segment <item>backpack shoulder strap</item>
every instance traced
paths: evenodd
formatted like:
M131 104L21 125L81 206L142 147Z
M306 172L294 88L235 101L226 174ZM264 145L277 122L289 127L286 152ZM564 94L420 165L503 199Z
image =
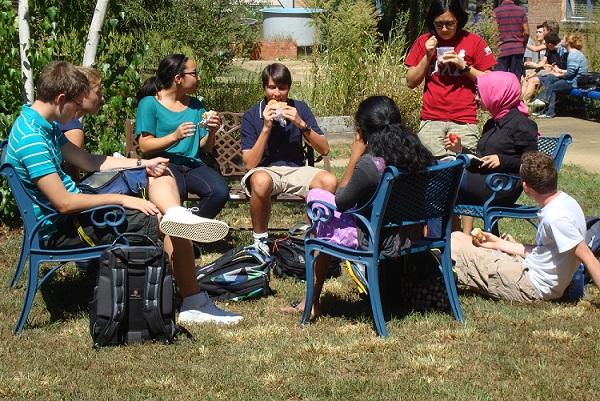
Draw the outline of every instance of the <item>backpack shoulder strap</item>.
M156 259L156 262L146 264L145 279L143 294L143 316L147 324L153 338L158 338L162 339L167 343L173 341L174 333L170 332L165 324L161 311L161 301L163 281L165 273L168 268L165 254L164 253Z
M113 249L109 249L106 254L108 259L108 268L104 270L104 276L100 270L98 279L109 280L111 296L109 300L104 298L99 302L111 302L107 309L111 311L105 326L96 337L94 347L98 347L106 345L110 343L123 320L125 315L125 295L127 292L127 282L126 267L121 260L115 253ZM99 308L103 309L101 305Z

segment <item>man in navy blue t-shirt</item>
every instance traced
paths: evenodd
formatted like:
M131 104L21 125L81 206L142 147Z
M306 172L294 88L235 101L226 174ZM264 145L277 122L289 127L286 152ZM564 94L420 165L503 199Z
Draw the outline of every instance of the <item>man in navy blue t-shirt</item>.
M268 236L267 228L271 210L271 196L283 193L289 193L306 197L308 190L314 188L320 188L334 193L337 185L337 177L326 171L307 165L302 149L302 140L306 141L319 153L325 155L329 152L328 142L309 107L304 102L287 98L292 81L289 69L281 63L274 63L266 66L262 73L262 79L265 97L245 113L241 125L241 143L244 165L248 171L240 183L250 198L250 208L255 246L268 254L268 248L264 243Z

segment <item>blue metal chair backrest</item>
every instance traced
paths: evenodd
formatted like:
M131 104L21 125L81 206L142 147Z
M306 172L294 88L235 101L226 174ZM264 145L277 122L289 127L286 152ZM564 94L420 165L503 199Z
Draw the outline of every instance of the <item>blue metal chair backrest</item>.
M462 173L466 161L461 157L455 161L430 167L424 171L414 174L399 172L397 168L392 166L386 168L374 200L371 215L373 234L378 236L381 227L398 227L427 222L434 219L441 219L444 228L452 215Z
M563 133L558 137L540 137L538 140L538 151L546 154L552 157L554 161L557 171L560 171L562 164L568 145L572 142L572 138L570 134Z

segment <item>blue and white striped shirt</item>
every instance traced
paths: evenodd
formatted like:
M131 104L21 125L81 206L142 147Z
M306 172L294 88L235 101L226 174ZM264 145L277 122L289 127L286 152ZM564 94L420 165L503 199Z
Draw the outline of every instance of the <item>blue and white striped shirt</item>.
M36 217L39 220L50 213L47 209L39 207L42 205L54 210L50 202L39 189L35 182L39 178L54 173L58 174L68 192L78 193L79 191L71 177L64 172L61 166L63 160L61 152L61 148L67 141L56 122L50 123L29 105L24 105L20 114L12 126L8 140L7 155L6 161L15 167L16 172L23 183L26 190L37 202L34 206ZM49 234L52 230L50 226L45 231ZM49 225L53 222L47 222L45 226Z

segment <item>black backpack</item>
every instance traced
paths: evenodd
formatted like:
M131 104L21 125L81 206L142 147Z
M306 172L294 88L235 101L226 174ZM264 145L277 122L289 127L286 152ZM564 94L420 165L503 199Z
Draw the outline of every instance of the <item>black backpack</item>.
M306 270L304 244L303 239L289 236L281 239L270 240L267 242L274 260L273 267L274 274L282 278L293 278L302 281L306 281ZM336 277L340 276L341 272L341 268L339 263L339 259L333 258L327 273L327 278Z
M272 291L269 285L272 259L251 246L247 247L238 247L228 251L212 263L197 269L197 279L201 290L206 291L211 298L218 300L242 300L270 294Z
M105 250L100 257L97 281L90 307L90 333L96 348L108 345L118 345L153 340L169 343L174 341L178 329L175 323L175 313L173 305L174 283L168 264L168 257L160 243L156 244L149 237L137 234L127 233L117 238L111 247ZM125 245L117 243L131 237L141 237L149 244L137 245Z
M587 89L594 90L600 88L600 72L587 72L589 73L584 73L577 77L577 87L581 89Z

